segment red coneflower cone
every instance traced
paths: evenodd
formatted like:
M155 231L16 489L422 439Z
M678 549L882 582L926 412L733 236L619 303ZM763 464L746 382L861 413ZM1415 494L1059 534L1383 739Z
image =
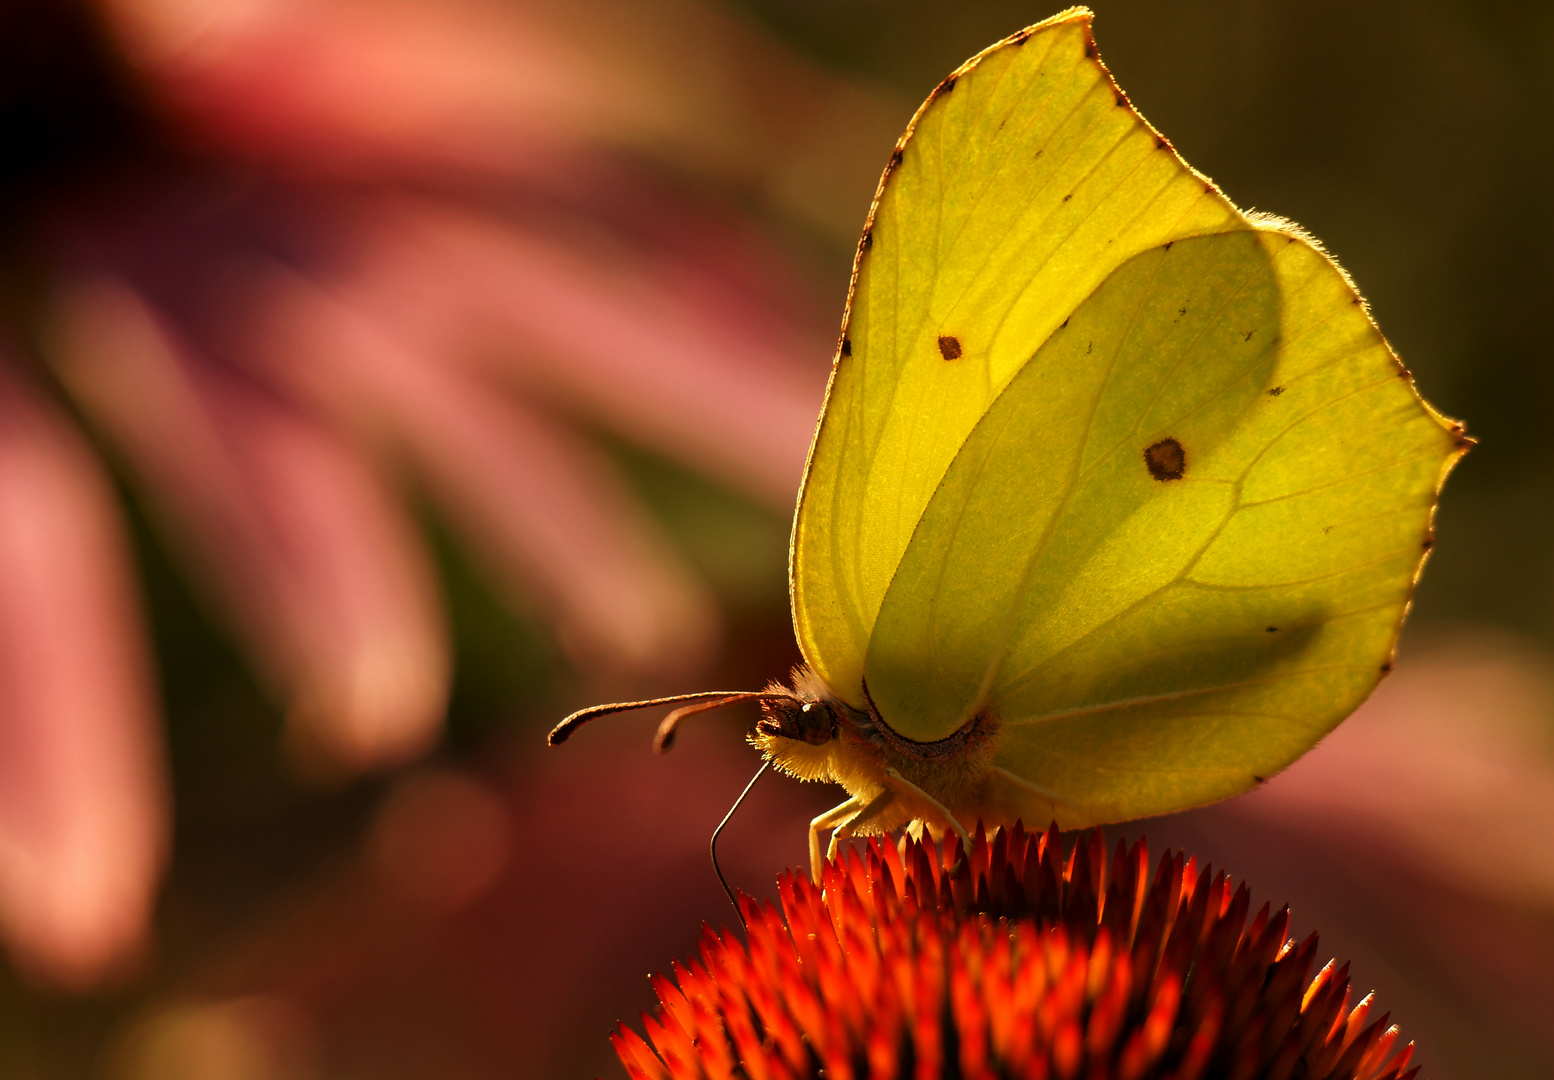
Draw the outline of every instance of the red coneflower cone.
M1311 979L1318 936L1288 940L1288 907L1271 916L1266 903L1247 925L1250 893L1179 852L1166 851L1150 878L1145 843L1118 844L1108 867L1100 831L1081 837L1065 860L1056 828L1032 837L1019 824L988 839L980 825L967 858L959 841L869 841L866 861L854 848L826 867L820 889L790 870L778 880L783 909L740 895L749 944L705 927L699 958L653 980L662 1007L642 1020L650 1042L625 1027L611 1040L632 1080L711 1080L1021 1078L1304 1080L1413 1080L1411 1043L1394 1053L1400 1034L1386 1013L1374 1020L1371 995L1351 1008L1348 968L1329 963Z

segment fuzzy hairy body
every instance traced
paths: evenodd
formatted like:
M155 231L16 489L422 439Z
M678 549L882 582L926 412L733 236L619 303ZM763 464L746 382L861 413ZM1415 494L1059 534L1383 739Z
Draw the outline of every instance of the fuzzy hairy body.
M861 803L870 803L888 790L896 796L877 815L857 825L858 835L882 834L914 821L922 821L935 833L948 824L941 809L969 828L979 819L990 822L1013 818L992 764L998 736L998 719L984 714L942 744L913 744L896 735L877 717L857 710L841 700L809 668L795 668L792 688L772 683L761 702L764 717L748 739L779 770L799 780L835 783ZM820 719L793 720L798 710ZM939 807L924 800L918 792L928 795Z

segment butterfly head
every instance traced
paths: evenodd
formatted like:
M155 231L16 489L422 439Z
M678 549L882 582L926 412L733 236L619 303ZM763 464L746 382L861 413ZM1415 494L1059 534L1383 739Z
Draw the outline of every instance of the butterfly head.
M809 698L800 691L788 691L784 687L784 692L761 698L762 717L755 726L759 736L800 741L816 747L828 743L837 735L838 717L829 700Z
M845 737L856 728L857 717L840 701L823 681L806 667L800 666L792 672L792 687L774 682L765 689L759 700L762 714L748 740L782 772L803 780L831 781L835 779L835 758L851 740Z

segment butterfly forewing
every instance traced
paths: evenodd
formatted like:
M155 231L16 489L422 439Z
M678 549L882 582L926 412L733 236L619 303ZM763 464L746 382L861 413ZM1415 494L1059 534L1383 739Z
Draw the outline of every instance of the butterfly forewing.
M864 660L880 604L921 515L950 462L996 396L1080 303L1125 260L1172 239L1250 226L1202 177L1190 170L1128 104L1095 54L1087 12L1068 13L986 51L949 78L920 110L885 178L860 249L844 337L796 518L792 573L795 623L805 658L840 695L861 707Z

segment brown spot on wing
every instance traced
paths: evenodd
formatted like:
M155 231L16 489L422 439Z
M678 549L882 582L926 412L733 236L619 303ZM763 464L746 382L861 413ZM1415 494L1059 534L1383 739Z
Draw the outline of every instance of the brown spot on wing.
M1168 437L1151 445L1144 450L1144 458L1146 466L1151 476L1158 481L1167 481L1180 479L1184 475L1186 464L1185 450L1176 439Z
M852 347L850 339L844 338L841 345L840 351L842 356L852 356Z
M1274 386L1266 392L1269 397L1276 397L1282 394L1285 389L1283 386Z
M946 335L940 335L937 340L939 350L944 360L952 361L960 358L962 354L962 346L957 337Z

